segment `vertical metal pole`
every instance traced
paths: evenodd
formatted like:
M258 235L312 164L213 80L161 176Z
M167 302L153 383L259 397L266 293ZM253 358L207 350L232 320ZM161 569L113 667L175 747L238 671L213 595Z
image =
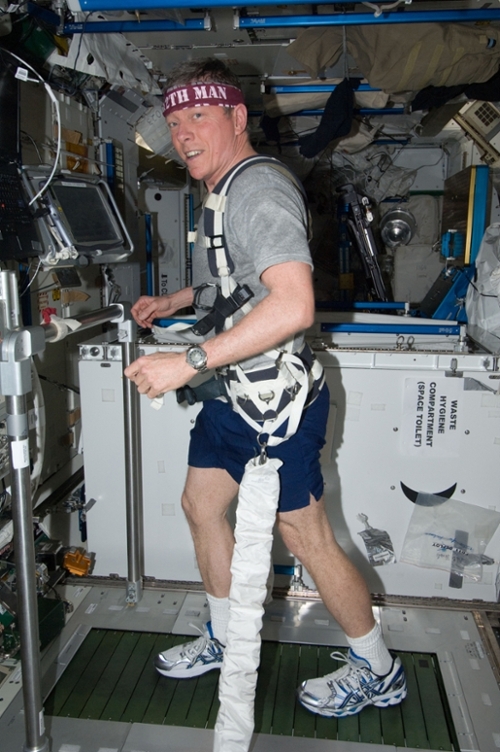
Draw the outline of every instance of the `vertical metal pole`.
M135 384L123 376L124 437L125 442L126 519L127 523L127 564L128 568L127 583L127 602L131 604L139 602L142 596L143 547L142 504L142 473L140 431L140 397ZM122 342L122 365L124 369L136 359L135 343L131 342Z
M1 359L0 368L1 388L5 398L11 474L12 509L16 570L18 625L21 643L20 647L26 736L24 752L47 752L48 742L45 731L40 681L40 649L35 571L35 551L34 547L27 406L26 396L31 390L31 372L28 354L31 350L32 341L23 336L17 281L14 272L2 271L0 275L0 294L5 318L2 322Z
M18 610L18 624L21 641L21 655L26 741L23 752L45 752L48 748L48 741L45 732L40 682L40 666L38 612L35 573L35 556L30 477L27 408L26 395L20 396L6 396L7 424L11 465L12 511L15 540L15 551Z
M149 212L144 214L145 224L145 239L146 261L146 291L147 295L152 296L155 294L154 289L154 271L152 255L153 248L152 227L152 216Z
M106 179L109 186L113 194L116 186L116 175L115 154L115 150L114 146L112 142L108 141L105 145L106 161Z

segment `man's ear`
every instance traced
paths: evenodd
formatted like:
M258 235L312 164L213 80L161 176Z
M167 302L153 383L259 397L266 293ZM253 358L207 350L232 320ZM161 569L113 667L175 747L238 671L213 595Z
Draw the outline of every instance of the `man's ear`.
M246 131L248 116L247 107L241 103L234 106L233 113L235 128L237 135Z

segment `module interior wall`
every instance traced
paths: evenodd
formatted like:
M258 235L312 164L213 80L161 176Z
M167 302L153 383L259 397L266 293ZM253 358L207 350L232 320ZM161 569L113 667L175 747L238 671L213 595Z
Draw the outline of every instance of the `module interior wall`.
M330 420L331 440L324 449L322 462L327 509L338 539L365 576L372 592L419 596L496 600L497 563L483 568L478 582L463 577L462 588L450 587L450 571L401 563L400 556L415 505L405 494L401 484L420 494L438 494L454 487L453 500L499 512L500 395L483 391L467 391L463 388L464 380L445 377L445 373L411 368L412 356L406 354L407 368L380 369L327 367L326 372L334 408ZM439 434L439 415L435 419L432 448L427 445L427 421L424 417L421 447L415 447L415 417L410 415L408 393L417 388L417 383L436 384L438 400L441 394L449 401L457 400L458 418L456 429ZM369 563L366 547L359 534L366 528L359 516L365 514L371 527L387 532L393 544L396 562L375 566ZM498 529L485 553L498 561L500 538ZM488 376L463 372L489 386Z
M490 391L464 390L464 379L445 376L445 361L449 363L453 353L439 364L433 356L417 357L410 352L387 354L386 367L358 366L352 354L343 360L343 354L322 353L331 395L332 408L322 461L327 509L339 541L365 576L372 592L419 596L496 601L495 579L498 565L483 566L479 582L464 580L461 588L450 587L450 571L405 564L400 561L404 539L415 505L402 490L401 482L416 494L436 494L454 488L451 499L499 512L500 397ZM189 434L199 408L178 406L173 395L166 395L162 408L154 411L146 397L141 398L141 442L144 501L145 574L151 578L200 581L189 529L181 508L180 499L186 475ZM110 368L89 361L81 365L85 471L87 494L99 500L88 515L89 548L96 553L96 573L126 575L126 527L125 523L121 363L112 363ZM419 382L434 383L439 394L457 402L457 428L435 436L434 448L424 446L414 447L415 422L411 412L410 397ZM371 527L386 531L392 541L396 562L372 567L360 533L366 528L357 515L365 514ZM479 357L471 356L461 356L459 365L465 376L491 387L490 373L481 369ZM498 561L500 554L500 537L498 529L484 553ZM274 563L290 563L290 556L277 539L274 549ZM313 584L306 573L306 583Z

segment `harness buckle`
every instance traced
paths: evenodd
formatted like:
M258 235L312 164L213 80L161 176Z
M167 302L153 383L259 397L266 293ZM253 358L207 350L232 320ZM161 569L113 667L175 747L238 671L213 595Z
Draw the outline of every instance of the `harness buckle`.
M261 448L259 457L258 464L262 465L266 463L268 458L267 453L267 441L261 441L261 434L257 434L257 442Z
M246 284L240 285L238 284L230 296L234 299L235 303L239 307L241 307L249 301L254 295L251 289Z
M224 234L218 235L211 235L206 239L210 242L207 246L208 249L214 250L225 247L224 240Z
M259 393L259 399L269 405L269 404L275 397L275 393L272 391L270 391L266 393Z
M302 387L300 383L297 380L294 385L290 387L289 386L286 390L289 394L292 401L295 400L296 397Z
M194 294L193 303L193 307L199 309L199 310L210 311L213 309L213 305L206 305L201 302L201 297L205 291L211 288L215 290L220 287L216 283L204 283L193 289Z

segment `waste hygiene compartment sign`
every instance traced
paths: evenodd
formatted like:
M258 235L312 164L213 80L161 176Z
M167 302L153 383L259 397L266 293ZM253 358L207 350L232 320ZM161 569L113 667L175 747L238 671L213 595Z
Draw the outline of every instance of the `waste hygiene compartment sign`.
M425 377L419 378L405 378L402 429L401 434L401 450L404 455L424 457L453 457L459 455L464 393L462 380L458 378Z

